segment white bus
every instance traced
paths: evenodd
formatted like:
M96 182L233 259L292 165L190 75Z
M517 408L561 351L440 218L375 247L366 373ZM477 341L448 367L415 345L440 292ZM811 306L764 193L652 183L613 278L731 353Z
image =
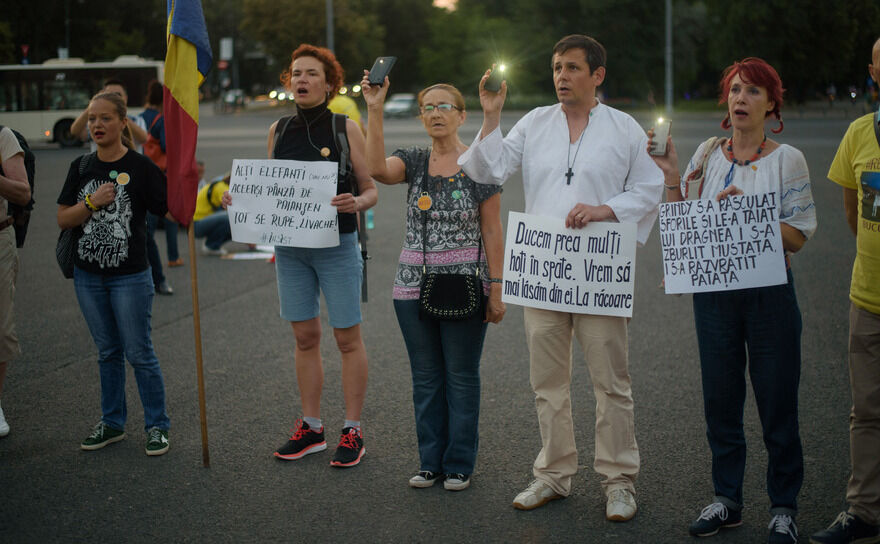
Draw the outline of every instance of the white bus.
M36 65L0 65L0 123L20 131L29 141L57 142L64 146L80 146L80 140L69 133L70 125L88 104L89 99L99 90L106 79L118 79L124 83L128 93L129 107L138 111L143 107L148 84L153 78L163 82L164 65L162 61L148 60L135 56L122 56L111 62L85 62L81 59L53 59Z

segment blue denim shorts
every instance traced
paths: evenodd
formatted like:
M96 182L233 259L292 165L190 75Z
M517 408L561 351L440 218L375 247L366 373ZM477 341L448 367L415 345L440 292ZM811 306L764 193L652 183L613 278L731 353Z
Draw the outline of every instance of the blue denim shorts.
M357 232L340 234L340 245L332 248L314 248L276 247L276 271L281 317L290 322L305 321L317 317L320 311L319 300L319 287L324 296L331 326L340 329L352 327L362 321L360 300L363 277L363 262L358 245Z

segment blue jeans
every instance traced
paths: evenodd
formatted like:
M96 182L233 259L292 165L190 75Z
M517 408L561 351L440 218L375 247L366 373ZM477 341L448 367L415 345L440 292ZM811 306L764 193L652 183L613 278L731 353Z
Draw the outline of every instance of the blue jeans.
M420 470L442 473L473 474L478 446L478 427L480 400L480 359L487 326L482 314L467 321L440 321L429 319L419 320L418 300L393 300L394 306L410 359L413 387L413 399L420 458Z
M159 285L165 281L162 264L157 245L154 238L157 224L159 218L150 212L147 212L146 221L147 227L146 234L147 256L151 269L152 279L155 286Z
M148 232L152 234L151 239L153 240L152 245L156 250L156 255L158 258L158 250L155 244L154 235L155 231L160 224L164 226L165 232L168 260L173 261L179 259L178 238L179 227L177 223L166 218L157 216L147 212Z
M101 385L101 399L102 421L113 428L123 431L127 415L125 393L125 358L129 361L133 368L144 412L145 431L155 426L166 431L170 425L165 405L165 393L162 373L151 342L151 309L154 291L150 270L122 276L102 276L75 267L74 276L75 290L80 307L97 348Z
M206 237L205 245L210 249L220 249L223 243L231 240L231 227L226 210L221 210L193 223L194 227L194 236L197 238Z
M693 303L701 363L704 404L708 440L712 454L712 475L716 498L731 508L741 509L743 504L742 488L746 457L746 445L743 427L743 414L746 391L745 369L747 364L762 427L764 441L768 454L766 481L772 514L795 514L797 509L796 499L802 484L804 470L798 420L798 392L801 362L801 341L802 322L790 270L787 284L733 291L694 294Z

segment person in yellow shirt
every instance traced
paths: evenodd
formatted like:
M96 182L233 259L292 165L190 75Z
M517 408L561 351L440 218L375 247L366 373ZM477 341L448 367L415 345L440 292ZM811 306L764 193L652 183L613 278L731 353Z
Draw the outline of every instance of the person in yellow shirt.
M856 542L871 543L880 542L880 425L880 281L880 144L880 111L862 116L851 123L839 147L828 174L829 179L843 187L845 213L849 226L856 238L857 252L852 273L850 296L849 368L853 403L850 418L850 450L852 469L846 495L848 510L840 513L829 528L811 536L810 543L829 544ZM869 74L880 84L880 38L873 45Z
M346 115L350 119L356 122L363 132L364 130L359 109L355 100L346 95L338 94L333 98L331 99L328 105L328 108L331 112Z
M230 173L216 178L200 189L197 195L196 207L193 220L195 238L205 238L202 248L202 254L210 256L223 256L228 252L222 248L223 244L231 239L231 229L227 212L222 206L222 194L229 189Z

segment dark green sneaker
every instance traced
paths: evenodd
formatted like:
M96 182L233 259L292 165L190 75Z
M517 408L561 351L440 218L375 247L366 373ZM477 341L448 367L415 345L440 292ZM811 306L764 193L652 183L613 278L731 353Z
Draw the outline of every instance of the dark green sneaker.
M168 431L153 427L147 433L147 440L145 449L147 456L155 456L162 455L167 452L169 448Z
M118 430L108 426L101 420L94 428L93 432L81 443L81 449L89 451L101 449L111 443L120 441L125 438L125 432L122 430Z

